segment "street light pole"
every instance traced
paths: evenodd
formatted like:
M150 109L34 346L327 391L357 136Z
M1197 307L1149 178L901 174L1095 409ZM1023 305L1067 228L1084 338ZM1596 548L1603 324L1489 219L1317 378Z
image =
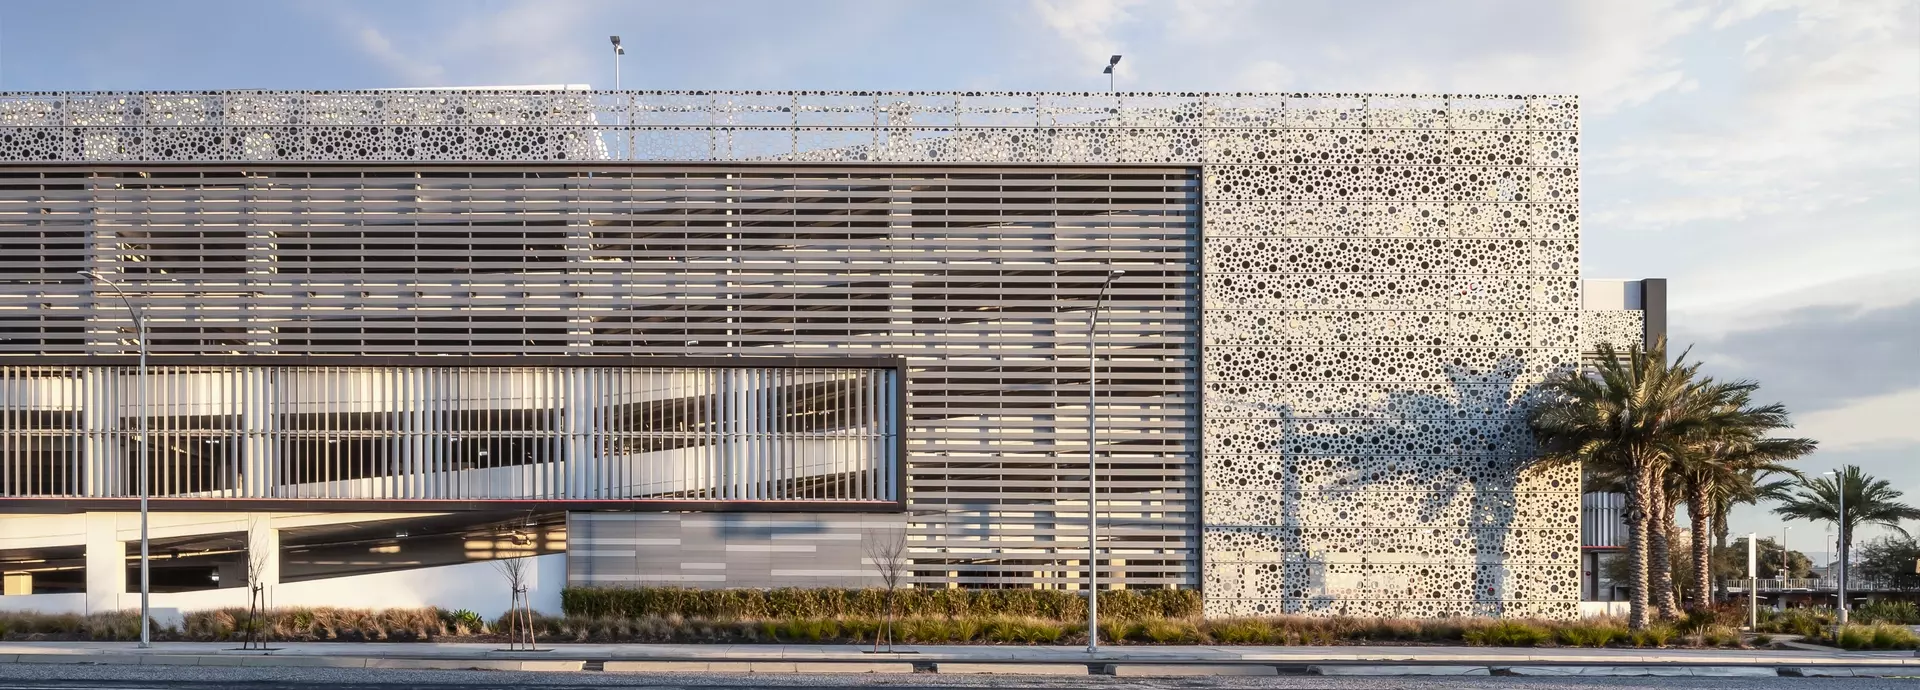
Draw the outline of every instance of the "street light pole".
M147 342L147 330L143 312L136 308L117 283L91 271L79 271L80 275L101 281L112 287L122 300L135 322L139 346L138 384L139 392L137 399L140 421L141 456L138 471L140 526L140 648L150 648L150 587L149 496L148 475L151 456L151 441L149 432Z
M1848 624L1848 605L1846 592L1847 562L1849 530L1845 500L1846 496L1846 472L1841 470L1827 472L1835 476L1838 510L1838 532L1839 570L1836 584L1837 606L1837 620L1840 627Z
M1748 549L1747 560L1749 579L1750 618L1749 630L1757 631L1757 533L1751 533L1747 535Z
M1110 94L1115 93L1114 78L1116 65L1122 59L1122 55L1112 55L1108 63L1104 68L1103 73L1109 76L1109 90Z
M1088 618L1089 654L1097 653L1099 644L1098 617L1097 542L1097 466L1096 462L1097 442L1097 362L1096 339L1098 319L1110 286L1125 271L1116 269L1108 272L1089 318L1088 343L1089 365L1089 393L1088 416L1089 435L1088 466L1089 471L1088 566L1089 585Z
M1786 581L1790 573L1790 561L1789 552L1787 546L1787 533L1792 527L1783 523L1780 544L1781 556L1782 562L1780 568L1781 586L1783 590L1787 587Z

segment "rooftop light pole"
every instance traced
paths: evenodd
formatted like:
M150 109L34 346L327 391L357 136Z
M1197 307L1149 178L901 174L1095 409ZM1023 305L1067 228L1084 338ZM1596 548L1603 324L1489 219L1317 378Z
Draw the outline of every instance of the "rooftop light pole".
M623 114L628 105L630 100L620 95L621 87L621 57L625 53L621 37L613 34L610 38L613 51L615 74L616 110L615 108L616 129L624 125L624 118ZM626 150L621 153L630 157L633 147L630 132L627 136Z
M150 559L149 522L149 493L148 476L151 457L151 441L149 435L147 329L143 312L134 305L117 283L93 271L81 271L77 274L105 283L112 288L122 300L135 322L139 346L138 386L139 392L137 400L140 422L141 455L138 471L140 525L140 607L141 619L139 648L151 647L150 630Z
M1122 58L1122 55L1111 55L1109 62L1104 68L1103 73L1109 76L1109 88L1110 94L1115 92L1114 81L1115 68Z
M1088 563L1089 591L1088 633L1089 637L1088 651L1091 655L1098 652L1098 626L1097 533L1097 467L1096 463L1097 445L1097 361L1096 340L1098 321L1108 290L1115 280L1124 274L1125 270L1113 269L1108 272L1102 284L1100 292L1089 318L1088 344L1089 362L1089 397L1088 414L1089 436L1088 463L1089 476Z
M620 90L620 56L624 55L624 46L623 48L621 37L617 35L612 35L610 39L614 55L616 87L616 91Z

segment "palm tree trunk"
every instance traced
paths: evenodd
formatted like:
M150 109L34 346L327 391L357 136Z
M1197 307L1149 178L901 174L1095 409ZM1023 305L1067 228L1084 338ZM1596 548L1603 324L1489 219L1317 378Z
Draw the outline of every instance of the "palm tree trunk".
M1625 513L1627 532L1627 558L1629 593L1629 607L1628 624L1630 629L1641 630L1648 626L1648 553L1647 532L1651 497L1649 493L1650 470L1636 467L1627 473Z
M1651 591L1651 603L1656 607L1658 616L1664 619L1677 617L1672 576L1672 566L1669 536L1671 532L1672 519L1669 502L1664 491L1665 474L1656 468L1650 472L1648 492L1650 497L1649 546L1648 551Z
M1695 584L1693 608L1703 610L1711 606L1710 586L1712 553L1709 539L1712 520L1712 508L1707 485L1689 486L1688 503L1692 537L1691 547Z

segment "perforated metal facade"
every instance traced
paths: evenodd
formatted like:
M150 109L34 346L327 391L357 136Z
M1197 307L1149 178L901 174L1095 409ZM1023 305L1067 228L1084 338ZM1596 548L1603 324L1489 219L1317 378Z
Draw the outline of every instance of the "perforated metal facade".
M1520 395L1549 372L1578 362L1577 108L1572 98L1264 94L367 92L363 93L35 94L0 98L0 155L10 163L0 222L13 225L6 254L38 253L49 260L6 266L10 351L129 352L124 312L66 272L88 265L130 280L153 309L157 351L197 352L889 355L909 358L908 505L918 581L990 586L1059 585L1084 580L1086 314L1107 270L1127 270L1102 321L1102 441L1105 574L1127 586L1205 586L1209 612L1488 613L1571 615L1577 599L1578 475L1526 472Z

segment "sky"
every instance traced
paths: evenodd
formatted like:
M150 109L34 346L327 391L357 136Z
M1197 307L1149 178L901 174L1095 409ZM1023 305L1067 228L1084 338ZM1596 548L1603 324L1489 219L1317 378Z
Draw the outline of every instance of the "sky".
M1107 55L1124 54L1116 79L1119 90L1194 90L1576 94L1582 99L1583 273L1590 278L1669 278L1672 338L1720 378L1750 378L1794 413L1798 433L1820 440L1821 451L1799 462L1810 473L1851 462L1887 479L1920 504L1920 0L1482 0L1260 1L1041 0L774 2L413 1L141 2L12 0L0 5L0 90L334 89L543 84L614 85L609 34L623 35L622 87L634 89L1098 90ZM1734 515L1734 530L1779 534L1780 523L1757 510ZM1786 537L1795 549L1821 552L1826 527L1802 524Z

